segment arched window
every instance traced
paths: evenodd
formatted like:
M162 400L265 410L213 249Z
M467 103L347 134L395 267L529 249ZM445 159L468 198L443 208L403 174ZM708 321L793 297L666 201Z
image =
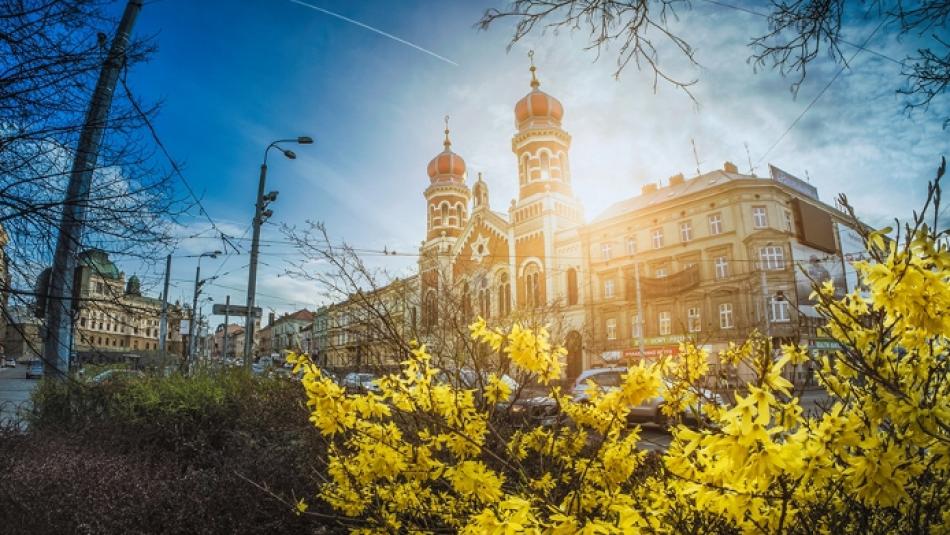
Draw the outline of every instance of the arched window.
M434 290L430 290L426 295L423 310L423 320L427 331L430 331L434 328L438 321L438 303L436 293Z
M511 309L511 285L507 278L507 274L505 273L500 277L497 285L498 293L498 298L497 296L499 311L499 315L503 317L510 315Z
M525 298L525 304L527 308L535 308L541 306L543 302L541 290L540 267L536 264L531 264L525 268L524 274Z
M577 272L574 268L569 268L566 273L567 299L568 305L576 305L578 301Z
M566 183L570 182L570 174L567 154L562 151L558 153L558 157L561 174L561 179Z
M530 172L528 164L529 159L529 155L527 153L523 153L521 157L520 164L520 169L519 173L520 177L520 185L524 186L526 184L530 181Z
M487 280L483 280L480 288L478 297L480 314L483 318L487 319L491 317L491 309L490 288Z
M444 202L440 206L441 217L443 225L448 224L449 211L449 207L448 203Z
M458 215L460 224L464 222L465 220L465 212L463 204L460 202L455 204L456 212Z
M472 317L472 304L469 283L465 282L463 286L462 305L463 319L467 320Z
M541 180L547 180L551 178L550 169L550 160L549 155L547 151L541 151L539 156L540 160L541 176Z

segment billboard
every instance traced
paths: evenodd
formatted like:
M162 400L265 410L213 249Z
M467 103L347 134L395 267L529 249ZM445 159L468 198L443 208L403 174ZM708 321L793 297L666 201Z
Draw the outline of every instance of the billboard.
M796 191L816 200L819 200L817 189L809 183L794 176L770 164L769 165L769 170L771 178L777 182L787 186Z
M847 290L843 260L839 255L827 253L800 243L792 243L792 253L795 269L796 294L799 307L814 306L816 302L809 297L813 290L814 285L822 285L826 280L831 280L834 285L836 297L843 297Z
M844 262L845 279L848 292L855 290L858 286L858 282L857 273L851 262L868 260L869 258L864 240L856 230L847 226L838 224L837 227L840 247Z

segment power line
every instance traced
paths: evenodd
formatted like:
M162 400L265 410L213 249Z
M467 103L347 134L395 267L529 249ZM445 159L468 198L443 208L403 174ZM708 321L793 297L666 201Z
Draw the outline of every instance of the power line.
M756 165L760 164L768 155L786 136L791 131L838 78L863 49L863 47L854 53L846 64L841 66L837 72L788 127L765 152L757 161ZM887 19L883 19L864 41L865 47L877 32L885 23Z

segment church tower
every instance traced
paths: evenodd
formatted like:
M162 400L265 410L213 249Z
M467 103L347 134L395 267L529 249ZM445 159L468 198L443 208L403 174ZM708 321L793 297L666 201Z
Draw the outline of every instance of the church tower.
M541 90L531 51L530 55L531 91L517 102L514 109L516 131L512 139L512 150L517 158L519 182L519 196L509 209L509 217L512 227L510 240L513 244L512 256L517 260L511 265L517 287L516 301L519 307L530 310L558 302L563 297L556 275L561 269L556 260L561 251L555 249L558 234L576 229L583 223L583 213L580 203L573 194L571 183L572 179L569 163L570 135L561 127L565 109L557 99Z
M466 184L466 166L464 160L452 151L448 125L448 115L445 119L445 129L444 150L432 159L427 168L430 184L424 193L427 203L427 241L446 237L457 238L467 223L470 192Z

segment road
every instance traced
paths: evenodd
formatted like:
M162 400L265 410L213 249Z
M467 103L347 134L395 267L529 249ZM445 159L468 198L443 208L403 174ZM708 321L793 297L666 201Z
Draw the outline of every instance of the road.
M16 416L16 410L27 406L31 393L39 381L35 379L25 379L27 369L26 365L21 364L14 368L0 368L0 424L6 423Z
M672 437L669 431L655 424L646 423L641 425L641 433L638 448L642 450L655 451L664 451L669 447ZM821 410L820 406L825 406L829 398L823 390L811 389L813 390L806 390L799 395L800 403L806 415L814 417L820 414Z

